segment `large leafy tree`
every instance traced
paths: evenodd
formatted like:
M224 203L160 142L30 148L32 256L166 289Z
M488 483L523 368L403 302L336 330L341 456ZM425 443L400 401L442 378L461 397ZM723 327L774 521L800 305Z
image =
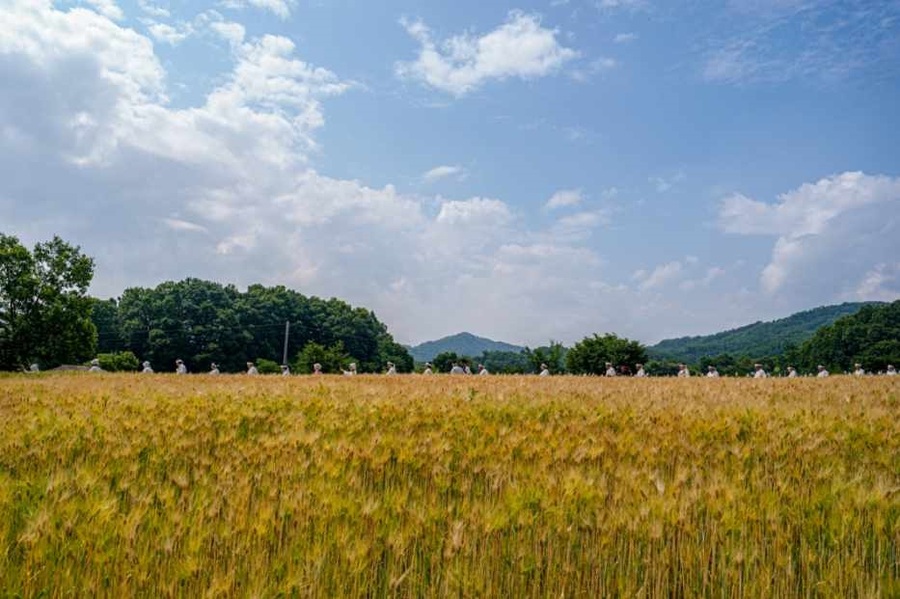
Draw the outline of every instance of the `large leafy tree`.
M602 374L606 371L605 363L610 362L617 367L624 365L633 369L635 364L647 362L646 348L638 342L619 337L614 334L607 334L602 336L595 334L591 337L587 337L573 346L566 354L566 362L569 372L575 374Z
M91 319L91 300L86 294L95 270L93 259L83 254L78 246L74 246L57 237L47 242L37 243L32 252L22 245L16 237L0 233L0 369L18 369L31 362L38 362L44 369L64 363L79 363L93 356L96 348L97 331Z

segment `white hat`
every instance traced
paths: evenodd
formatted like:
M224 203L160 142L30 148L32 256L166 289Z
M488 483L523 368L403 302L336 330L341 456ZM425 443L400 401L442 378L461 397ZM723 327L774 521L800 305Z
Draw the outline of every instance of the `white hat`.
M91 360L91 365L99 365L99 359L96 358Z

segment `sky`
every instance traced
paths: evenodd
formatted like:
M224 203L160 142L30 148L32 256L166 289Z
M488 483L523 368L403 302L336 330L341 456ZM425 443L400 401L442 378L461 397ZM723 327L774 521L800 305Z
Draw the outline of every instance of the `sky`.
M900 1L837 0L524 0L517 2L380 0L0 0L0 230L30 245L59 235L96 259L92 295L117 298L126 288L194 277L235 284L285 285L308 295L339 298L372 309L400 342L413 344L462 331L529 346L611 332L650 344L674 336L705 334L836 302L900 299Z

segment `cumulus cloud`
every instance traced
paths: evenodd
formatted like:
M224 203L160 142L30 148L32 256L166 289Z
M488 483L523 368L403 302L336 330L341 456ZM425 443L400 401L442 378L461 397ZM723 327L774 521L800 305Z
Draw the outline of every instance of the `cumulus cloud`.
M114 20L120 20L124 18L124 14L121 9L116 3L115 0L86 0L87 4L94 7L99 13L108 18Z
M182 42L191 34L192 30L189 24L183 24L177 27L164 23L150 21L147 26L148 31L156 41L174 46Z
M545 207L550 210L559 208L576 206L582 203L583 199L583 195L581 189L566 189L555 192L546 202Z
M406 31L421 45L416 61L396 63L396 74L402 78L417 80L433 88L460 97L472 92L488 81L512 78L531 79L543 77L559 71L565 64L578 56L577 52L561 45L557 38L558 31L543 27L538 16L516 11L509 14L506 22L492 31L481 36L465 33L437 42L433 38L432 31L421 21L402 21Z
M769 263L761 273L760 284L767 293L814 295L824 302L842 298L864 299L900 296L900 280L896 267L900 253L900 178L867 175L860 172L846 172L802 185L795 190L780 195L772 205L737 194L724 198L719 207L719 226L724 232L747 235L768 235L776 238Z
M294 0L223 0L222 5L228 8L241 8L250 7L257 8L271 12L282 19L287 19L290 15Z
M459 179L465 178L466 172L464 168L458 165L440 165L429 170L422 175L422 179L427 183L431 183L443 179L450 177L455 177Z

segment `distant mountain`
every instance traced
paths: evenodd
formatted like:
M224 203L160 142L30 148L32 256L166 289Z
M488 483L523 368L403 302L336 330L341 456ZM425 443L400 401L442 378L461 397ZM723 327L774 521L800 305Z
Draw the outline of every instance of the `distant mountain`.
M454 352L461 356L479 356L486 351L499 351L520 352L525 348L477 336L467 332L458 334L427 342L409 348L410 353L416 361L422 362L431 361L439 354L445 352Z
M689 362L696 362L705 356L714 356L727 353L736 356L747 356L753 358L759 358L781 354L788 345L798 345L812 337L819 328L834 323L838 318L857 313L862 307L877 302L849 303L822 307L798 313L783 319L767 322L758 322L728 331L706 336L687 337L665 340L647 349L650 358Z

